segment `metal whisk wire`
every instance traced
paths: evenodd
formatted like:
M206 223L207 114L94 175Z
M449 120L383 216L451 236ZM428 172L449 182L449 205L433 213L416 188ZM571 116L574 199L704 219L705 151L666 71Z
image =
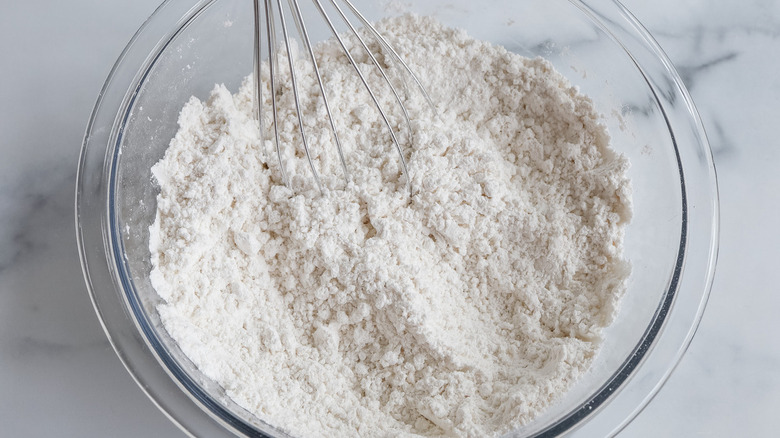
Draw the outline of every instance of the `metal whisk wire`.
M277 62L275 16L278 16L287 57L298 125L305 154L314 179L321 193L323 191L322 184L311 155L305 129L293 56L282 0L263 0L263 8L260 7L260 0L254 0L254 76L256 92L255 111L263 132L262 103L262 90L260 79L262 29L264 26L268 53L268 64L270 76L271 104L274 142L284 184L289 186L289 181L282 157L278 124L279 120L277 96L279 67ZM304 46L310 58L344 174L345 181L349 185L350 177L343 150L320 71L303 17L298 0L288 0L289 10ZM412 190L407 164L397 135L375 92L371 87L327 12L321 0L312 0L333 35L338 42L372 100L390 134L394 146L399 156L402 169L410 195ZM377 68L384 82L389 86L395 101L400 106L411 140L412 132L411 123L407 109L396 88L364 39L335 0L327 0L357 40L373 66ZM389 55L390 59L398 65L411 77L435 115L436 111L431 99L419 80L400 56L377 30L357 9L350 0L341 0L369 33ZM261 18L264 14L265 20L265 27Z

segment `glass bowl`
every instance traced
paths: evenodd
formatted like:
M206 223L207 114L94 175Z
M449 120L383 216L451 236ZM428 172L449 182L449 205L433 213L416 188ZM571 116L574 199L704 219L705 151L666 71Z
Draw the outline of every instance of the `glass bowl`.
M355 0L356 7L371 19L407 11L434 16L446 25L463 28L476 38L495 42L520 55L543 56L593 100L613 136L613 147L630 158L634 200L634 217L626 232L625 252L634 269L616 321L604 333L604 344L590 371L538 418L508 436L605 436L616 434L635 417L661 387L689 345L706 304L717 255L718 202L716 177L711 154L699 117L678 74L651 36L620 3L610 0L546 0L518 1L424 0L397 2ZM190 95L205 99L215 83L223 83L233 92L252 69L252 2L237 0L168 0L143 24L116 62L101 92L89 122L79 162L76 204L77 235L83 271L93 303L112 345L135 380L168 417L188 433L201 436L287 436L234 404L221 388L198 371L163 329L155 308L160 300L149 282L148 229L155 215L157 189L149 168L161 158L177 128L178 111ZM314 41L326 35L322 21L313 16L306 20ZM430 88L436 80L423 78Z

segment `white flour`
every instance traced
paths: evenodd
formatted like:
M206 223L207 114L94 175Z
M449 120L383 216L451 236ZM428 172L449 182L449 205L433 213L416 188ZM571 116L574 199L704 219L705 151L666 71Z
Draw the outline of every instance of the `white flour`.
M408 105L414 132L413 142L404 141L415 195L410 200L388 132L338 46L331 42L318 47L318 58L353 181L347 188L310 66L301 55L297 67L311 149L327 190L320 196L303 157L290 89L280 92L281 138L292 191L283 185L271 140L261 144L252 112L252 85L248 80L236 96L218 85L206 104L194 98L180 112L180 129L163 158L152 170L160 185L157 218L151 230L152 283L165 302L158 310L169 333L201 371L221 385L236 402L267 422L301 436L492 436L527 422L564 392L589 366L599 346L601 329L611 322L630 268L622 258L623 228L630 216L630 187L626 177L627 161L608 149L609 138L592 105L543 59L529 60L437 24L433 19L405 16L378 25L415 72L425 81L441 116L436 120L420 98L410 98ZM406 132L390 93L378 93L401 134ZM365 58L359 58L374 83L379 79ZM265 121L265 139L272 139L270 112ZM271 106L265 70L265 108Z

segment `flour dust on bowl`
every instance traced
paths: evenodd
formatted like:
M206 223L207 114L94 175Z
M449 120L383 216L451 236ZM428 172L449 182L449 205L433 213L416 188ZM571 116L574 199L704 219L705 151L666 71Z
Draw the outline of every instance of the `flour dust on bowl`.
M344 54L332 42L315 45L350 177L347 182L303 44L295 58L304 112L312 162L304 154L287 79L271 94L268 63L261 69L262 125L253 117L253 14L251 1L165 1L135 35L110 74L89 124L80 162L77 192L77 230L85 276L95 307L118 355L144 391L182 429L198 436L268 436L379 435L391 431L406 436L606 436L616 433L642 409L666 379L690 341L706 301L716 257L717 189L707 142L688 94L664 55L635 19L616 2L435 2L352 2L383 32L424 83L437 109L437 116L380 46L375 47L409 113L408 121L367 56L354 57L389 115L384 124ZM309 36L317 44L332 36L314 8L302 8ZM410 192L389 132L397 133L409 170ZM272 97L278 100L276 132L269 112ZM281 55L277 73L284 78L286 58ZM279 134L281 160L276 160L275 133ZM313 166L321 178L322 191L311 176Z

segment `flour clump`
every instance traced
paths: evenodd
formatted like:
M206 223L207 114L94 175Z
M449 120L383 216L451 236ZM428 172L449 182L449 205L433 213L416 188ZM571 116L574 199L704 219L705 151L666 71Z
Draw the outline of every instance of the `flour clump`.
M435 117L423 98L408 96L411 131L403 143L413 192L411 198L387 129L338 44L329 40L314 47L350 173L350 184L346 184L308 56L294 59L312 157L322 179L323 191L319 192L302 151L291 89L278 92L280 120L280 138L289 187L282 182L269 117L262 138L253 111L253 83L248 79L235 95L217 85L206 102L193 98L181 110L178 132L153 173L160 187L156 219L151 229L152 284L164 302L157 308L167 331L196 366L238 404L266 422L301 437L452 436L495 436L530 421L564 392L587 370L600 345L602 329L612 321L630 269L622 254L623 231L631 215L627 160L609 148L609 137L593 105L544 60L524 58L423 17L407 15L378 22L378 28L428 87L439 114ZM377 93L399 133L408 130L390 93ZM371 82L382 81L367 58L356 57ZM267 65L261 74L265 109L271 104Z

